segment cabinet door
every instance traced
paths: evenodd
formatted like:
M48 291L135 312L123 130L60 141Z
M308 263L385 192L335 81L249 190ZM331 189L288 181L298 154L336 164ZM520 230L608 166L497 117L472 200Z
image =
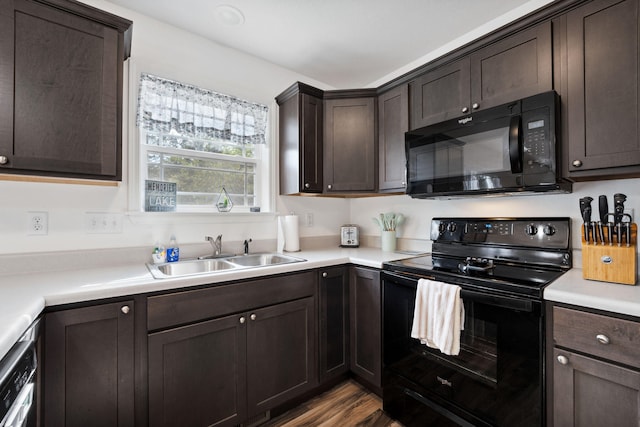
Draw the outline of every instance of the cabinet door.
M470 90L469 57L454 62L437 68L426 73L414 81L410 83L410 107L411 117L410 126L411 130L453 118L469 112L470 106Z
M248 416L252 418L312 388L317 385L317 359L315 309L315 299L310 297L251 311L247 323L247 376Z
M551 21L540 25L508 37L479 50L470 56L471 91L471 109L482 109L502 104L553 89L552 72L552 34Z
M243 421L246 411L245 365L246 343L245 338L246 326L246 317L235 315L151 334L148 340L149 364L149 411L150 425L168 427L187 426L200 427L236 425Z
M3 100L0 112L0 155L7 157L7 163L0 165L0 172L26 173L117 180L121 179L121 95L122 74L118 31L94 21L36 2L22 0L6 1L1 3L0 25L2 33L0 40L0 93Z
M408 110L409 112L408 85L402 85L379 96L378 101L379 172L379 184L378 188L381 192L390 191L404 191L406 186L405 159L405 141L404 134L408 131L409 125Z
M302 159L301 168L302 172L301 176L300 189L303 192L309 192L320 193L323 189L323 100L304 93L301 96L301 151Z
M334 99L325 100L325 141L324 174L325 192L375 191L376 183L376 163L377 157L375 135L375 99L371 97L358 98Z
M626 368L555 348L553 373L554 425L558 427L571 426L595 426L637 427L640 416L640 373Z
M302 192L321 193L323 189L322 179L323 169L323 102L321 98L304 93L297 93L279 102L279 125L280 165L280 193L284 195L295 194Z
M116 427L134 426L134 331L133 300L120 303L115 303L50 313L46 315L45 324L44 397L44 425L74 427Z
M639 24L640 14L638 0L596 0L572 11L567 16L567 59L568 91L566 100L569 152L568 166L571 177L594 177L629 173L624 166L636 166L635 172L640 171L640 129L640 112L639 107L640 87Z
M350 333L351 355L351 371L356 375L367 381L379 391L381 387L382 361L381 328L381 294L380 271L357 267L352 267L350 275L350 287L349 291L350 305Z
M320 325L320 355L319 359L320 371L320 380L324 381L348 372L349 368L349 311L348 276L346 267L320 269L319 289Z

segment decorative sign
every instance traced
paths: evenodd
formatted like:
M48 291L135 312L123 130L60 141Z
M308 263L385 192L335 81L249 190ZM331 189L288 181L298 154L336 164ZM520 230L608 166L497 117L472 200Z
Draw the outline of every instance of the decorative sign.
M176 210L176 197L177 187L176 183L150 180L145 180L145 212L170 212Z

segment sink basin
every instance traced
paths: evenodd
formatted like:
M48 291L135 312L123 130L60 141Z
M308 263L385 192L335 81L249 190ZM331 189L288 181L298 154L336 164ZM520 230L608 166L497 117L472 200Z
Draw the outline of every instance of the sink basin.
M226 261L244 267L253 267L266 266L289 263L305 261L304 259L299 258L286 255L269 253L264 253L262 254L254 254L242 255L229 258L226 258Z
M211 273L241 269L253 268L305 261L304 259L286 255L271 253L263 253L261 254L237 255L221 258L213 258L193 260L187 260L169 263L155 264L147 264L148 267L153 277L158 279Z
M229 263L222 259L205 259L201 260L190 260L159 264L147 264L152 274L155 278L163 278L208 273L220 271L224 271L237 268L237 266Z

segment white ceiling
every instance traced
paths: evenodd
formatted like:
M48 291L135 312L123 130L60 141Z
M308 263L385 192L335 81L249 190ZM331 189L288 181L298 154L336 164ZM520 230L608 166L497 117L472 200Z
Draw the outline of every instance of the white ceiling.
M350 88L365 87L416 60L503 15L549 1L539 0L254 0L108 0L111 2L200 35L221 44L258 57L336 88ZM216 5L232 5L243 13L245 21L242 25L232 26L220 22L215 12Z

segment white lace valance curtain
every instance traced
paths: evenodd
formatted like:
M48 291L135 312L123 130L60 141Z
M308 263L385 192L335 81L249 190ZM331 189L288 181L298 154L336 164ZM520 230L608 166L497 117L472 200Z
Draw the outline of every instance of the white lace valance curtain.
M230 96L186 84L165 79L142 72L140 80L137 121L137 126L148 130L168 133L172 131L182 135L204 139L219 138L241 143L258 144L267 143L265 139L268 110L265 105L253 103Z

